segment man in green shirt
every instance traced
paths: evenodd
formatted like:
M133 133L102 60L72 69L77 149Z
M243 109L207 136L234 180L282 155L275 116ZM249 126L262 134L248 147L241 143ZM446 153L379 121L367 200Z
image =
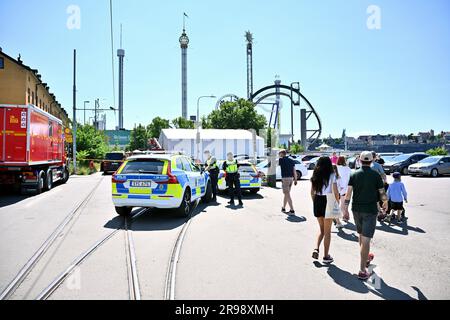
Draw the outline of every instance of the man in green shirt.
M343 210L345 219L349 219L349 213L348 209L353 193L352 209L356 227L359 235L360 251L360 270L358 277L362 280L366 280L371 276L367 271L368 265L373 258L373 254L369 254L370 250L370 242L374 235L377 220L378 210L377 203L380 198L383 203L383 209L386 210L388 205L388 201L384 187L384 183L379 173L371 169L371 165L374 159L371 152L366 151L361 154L360 158L362 166L359 170L355 171L351 176Z

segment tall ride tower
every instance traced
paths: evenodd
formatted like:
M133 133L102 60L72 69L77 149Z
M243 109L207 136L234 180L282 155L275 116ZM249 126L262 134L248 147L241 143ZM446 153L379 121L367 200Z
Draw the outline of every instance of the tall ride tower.
M119 125L118 129L120 130L124 130L123 115L123 74L124 64L125 50L121 49L120 48L117 52L117 56L119 57L119 99L118 103L119 103L118 107L119 111Z
M187 51L189 42L189 38L186 33L185 28L185 21L183 18L183 31L181 36L179 39L181 49L182 57L182 113L182 117L186 119L188 118L187 95ZM184 18L188 15L184 14Z
M247 98L250 100L253 94L253 63L252 59L253 41L253 36L251 32L247 31L245 37L246 35L247 47Z

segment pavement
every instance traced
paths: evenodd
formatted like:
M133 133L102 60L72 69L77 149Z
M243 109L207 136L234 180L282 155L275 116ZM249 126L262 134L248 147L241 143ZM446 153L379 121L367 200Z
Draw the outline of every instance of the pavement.
M359 299L450 299L450 253L446 250L450 239L450 200L448 196L450 177L430 178L403 177L411 201L406 206L407 224L378 225L372 245L375 258L373 265L374 276L365 283L355 278L359 265L358 241L354 224L350 222L340 233L333 227L330 253L336 261L330 266L312 259L311 255L318 229L318 224L312 213L312 202L309 195L310 183L305 177L292 191L297 216L290 217L280 211L282 196L281 188L263 188L258 195L244 194L244 208L229 208L226 197L219 197L219 204L199 204L195 209L181 249L176 276L175 299ZM87 177L72 177L67 184L57 186L49 192L36 196L0 196L0 292L4 289L21 268L68 214L91 193L91 198L77 213L61 235L36 265L14 294L11 299L34 299L45 288L83 252L108 233L122 225L122 219L116 215L111 199L111 177L97 174ZM143 299L163 299L168 265L175 242L185 221L169 213L149 210L133 221L130 228L134 242L140 288ZM55 292L49 299L129 299L125 231L121 231L92 253Z

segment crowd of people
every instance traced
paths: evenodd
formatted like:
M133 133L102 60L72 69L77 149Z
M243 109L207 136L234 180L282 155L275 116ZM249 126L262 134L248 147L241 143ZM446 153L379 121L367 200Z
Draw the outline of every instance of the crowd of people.
M345 157L334 154L330 157L324 156L318 160L311 179L311 197L313 204L313 214L317 219L319 230L312 255L312 259L319 259L321 246L323 242L323 251L322 262L326 264L332 263L335 259L330 255L331 231L333 222L338 229L344 228L341 220L348 222L350 218L349 209L350 205L359 238L360 252L360 269L358 273L358 278L365 281L371 276L368 270L369 265L374 258L374 254L370 252L370 244L375 232L377 220L386 220L391 221L392 217L396 217L398 224L405 220L403 202L407 202L407 191L401 180L400 173L393 173L394 182L388 186L386 175L375 152L364 151L357 157L356 169L353 173L347 164ZM286 203L290 208L290 214L295 214L290 194L293 182L296 186L296 175L293 161L286 156L286 151L282 150L279 155L282 175L282 187L284 196L282 212L286 212Z

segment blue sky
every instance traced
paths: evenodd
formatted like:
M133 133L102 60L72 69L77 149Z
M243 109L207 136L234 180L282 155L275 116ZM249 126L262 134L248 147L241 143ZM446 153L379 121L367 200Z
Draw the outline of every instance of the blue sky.
M148 124L155 115L171 119L181 115L180 52L178 41L181 32L183 11L188 13L187 29L191 42L188 54L188 96L189 114L195 114L197 98L201 95L234 93L246 97L246 62L244 32L250 29L254 35L254 77L255 89L272 84L277 74L285 84L299 80L304 94L316 108L323 122L323 136L340 136L344 127L351 136L366 133L408 133L433 129L437 131L450 129L450 2L445 0L386 1L382 0L274 1L250 0L240 1L172 0L166 1L114 0L115 52L118 47L120 22L124 32L123 46L126 50L125 71L125 126L131 128L136 123ZM85 100L103 99L103 107L113 106L113 100L108 0L0 0L0 45L5 53L15 57L20 53L25 64L37 68L70 115L72 103L72 56L74 47L78 52L78 107ZM81 11L81 29L69 30L66 26L68 5L78 5ZM369 5L377 5L381 11L381 30L368 30L366 23L369 16L366 11ZM282 132L290 132L290 112L286 108L281 116ZM209 112L215 104L214 100L202 100L201 114ZM112 112L108 117L108 127L113 128L116 121ZM294 134L299 135L297 119ZM299 111L294 117L299 120Z

